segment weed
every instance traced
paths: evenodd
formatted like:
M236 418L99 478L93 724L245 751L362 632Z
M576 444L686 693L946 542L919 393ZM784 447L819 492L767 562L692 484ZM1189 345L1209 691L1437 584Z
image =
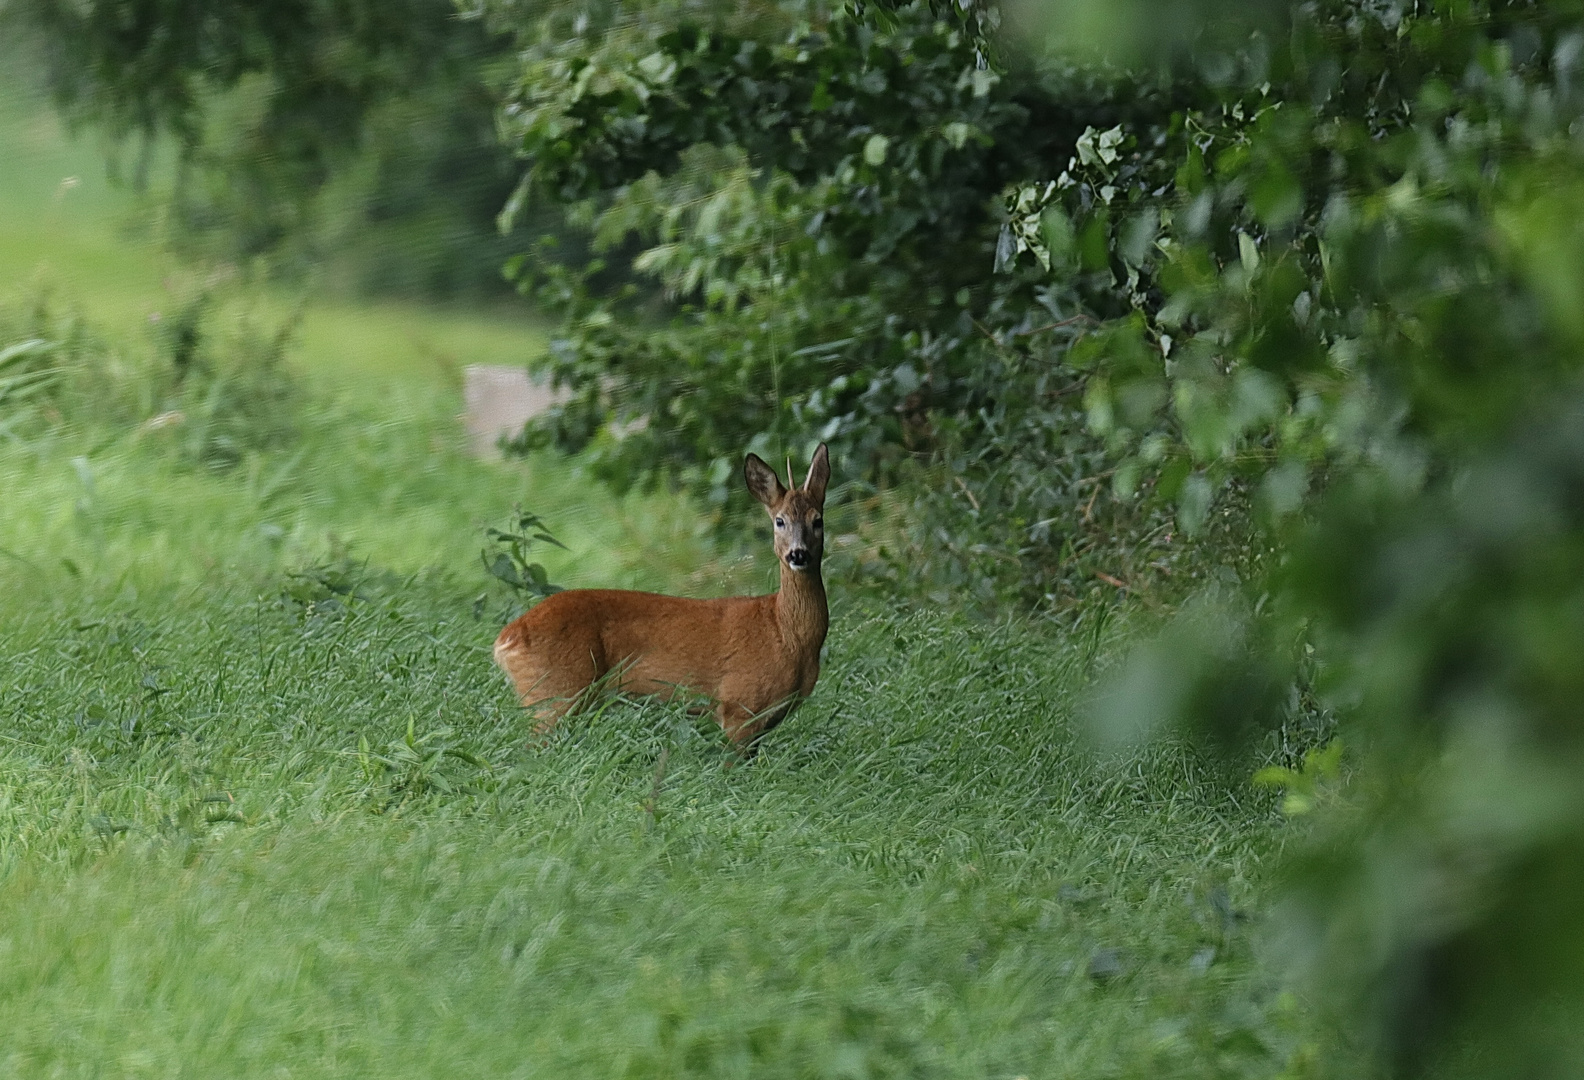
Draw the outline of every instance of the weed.
M529 557L535 544L550 544L565 551L565 546L547 531L544 521L537 515L515 506L505 528L490 527L485 531L489 544L481 551L481 559L487 573L510 590L518 606L507 616L507 620L514 618L534 602L562 590L561 586L551 583L545 566ZM481 594L475 601L475 617L480 617L488 594Z
M395 577L387 571L371 570L367 560L359 561L344 553L288 573L279 595L282 603L299 609L305 620L321 620L340 617L352 603L372 601L381 589L387 590L394 585Z
M378 750L372 748L366 735L359 736L357 756L366 782L384 789L378 808L382 812L403 801L433 793L442 795L463 794L482 794L482 789L472 784L454 780L443 767L449 761L458 761L488 775L492 770L487 760L455 743L455 730L450 727L435 728L420 735L416 733L414 720L409 718L404 736L388 742Z
M97 430L102 441L129 435L170 446L182 462L222 471L238 465L249 452L282 447L297 438L304 401L302 384L285 363L296 329L296 316L289 317L273 330L265 330L237 297L220 298L208 288L180 306L176 315L153 322L153 351L113 344L78 315L62 312L42 293L29 303L0 308L0 342L18 338L0 349L0 428L19 441L67 423Z

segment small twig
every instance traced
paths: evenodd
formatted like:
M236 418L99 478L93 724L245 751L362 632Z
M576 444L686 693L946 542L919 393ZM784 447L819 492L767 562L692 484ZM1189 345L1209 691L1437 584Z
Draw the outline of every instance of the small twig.
M1070 318L1032 329L1014 332L1011 337L1016 338L1035 334L1066 326L1083 319L1097 326L1099 322L1089 315L1081 313ZM1003 341L977 318L971 318L973 325L997 350L1005 352L1009 349L1007 343Z
M1105 583L1125 590L1132 591L1130 586L1123 581L1113 576L1101 571L1096 571L1095 576L1100 580Z
M1086 320L1093 324L1098 325L1098 321L1086 313L1080 313L1071 317L1040 327L1019 331L1013 334L1014 337L1027 336L1063 327L1082 320Z
M980 503L961 477L954 475L953 479L961 489L972 505L976 513L981 511Z
M652 788L648 798L640 805L647 816L646 831L653 831L657 821L658 800L663 788L671 747L668 745L662 749L656 764Z
M978 319L970 316L971 321L975 328L995 346L999 350L1004 350L1006 346L996 337L994 333Z
M1092 493L1084 509L1082 520L1083 524L1088 524L1091 520L1092 509L1101 489L1100 485L1096 484Z
M1090 483L1097 483L1112 476L1116 471L1115 467L1090 476L1082 477L1075 481L1075 486L1081 487Z

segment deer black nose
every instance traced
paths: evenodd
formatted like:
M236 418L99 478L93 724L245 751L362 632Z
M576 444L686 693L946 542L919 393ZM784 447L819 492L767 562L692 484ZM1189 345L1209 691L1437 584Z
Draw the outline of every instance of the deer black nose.
M788 551L786 555L786 560L789 566L795 569L801 569L808 563L808 553L806 549L802 548L795 548Z

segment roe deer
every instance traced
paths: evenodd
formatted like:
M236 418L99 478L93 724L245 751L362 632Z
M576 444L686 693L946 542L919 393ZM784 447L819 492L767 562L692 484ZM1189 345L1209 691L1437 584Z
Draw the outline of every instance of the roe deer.
M780 591L766 596L691 599L625 590L571 590L552 595L504 628L493 647L495 660L511 679L523 703L536 717L536 733L546 733L563 715L583 702L595 684L609 675L613 689L628 693L669 697L679 692L702 694L716 703L717 720L739 749L750 750L755 739L781 721L815 687L828 621L827 600L820 572L823 549L823 505L830 472L828 449L819 445L802 488L784 488L771 467L751 452L744 461L744 478L750 492L765 506L774 522L774 548L780 564Z

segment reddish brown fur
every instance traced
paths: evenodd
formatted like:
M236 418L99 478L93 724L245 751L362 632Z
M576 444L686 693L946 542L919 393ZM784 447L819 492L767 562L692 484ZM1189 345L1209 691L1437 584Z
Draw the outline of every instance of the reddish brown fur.
M781 589L772 595L700 600L621 590L576 590L555 594L506 627L496 641L494 655L543 731L585 700L591 687L608 678L610 687L628 693L670 697L679 692L701 695L716 703L716 716L729 737L742 748L776 724L813 691L819 674L819 655L828 628L828 607L819 569L823 542L822 511L829 470L827 449L819 447L803 487L787 490L761 460L750 453L744 467L748 485L776 522L776 552L781 565Z

